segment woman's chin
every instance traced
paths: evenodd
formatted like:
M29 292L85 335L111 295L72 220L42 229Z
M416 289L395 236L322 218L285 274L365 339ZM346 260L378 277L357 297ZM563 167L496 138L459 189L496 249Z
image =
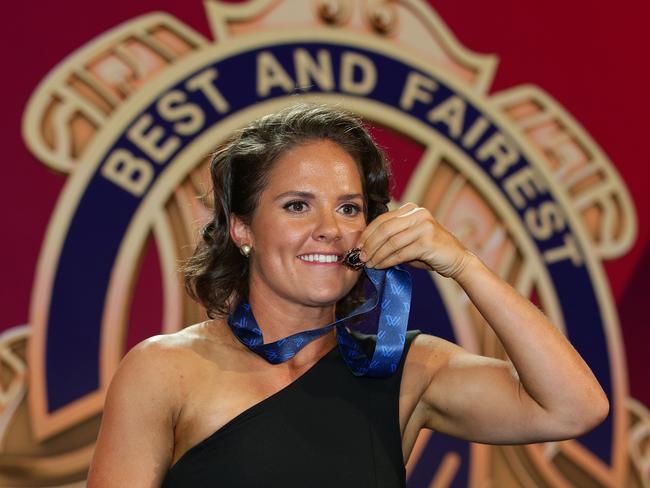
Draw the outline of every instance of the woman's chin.
M334 305L342 298L347 294L340 290L336 290L338 291L316 293L314 294L309 294L306 301L308 303L312 306L322 307L326 307Z

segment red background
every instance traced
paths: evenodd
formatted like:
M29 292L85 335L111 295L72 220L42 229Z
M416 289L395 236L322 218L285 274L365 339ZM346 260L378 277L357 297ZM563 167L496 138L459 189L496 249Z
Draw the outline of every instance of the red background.
M437 0L430 3L463 45L476 51L496 54L500 61L492 92L525 83L537 84L559 101L586 129L609 156L626 183L635 203L639 224L635 246L624 257L606 263L605 267L619 312L629 368L631 395L650 406L650 386L644 375L650 332L643 305L650 287L650 200L647 152L650 74L647 63L649 4L640 0L614 4L610 2L571 2L556 0L525 2L510 0ZM135 16L153 11L166 11L211 38L201 0L151 0L98 2L64 0L53 2L10 2L3 7L8 11L1 35L6 66L2 82L6 96L2 116L4 156L4 174L0 198L5 236L0 242L0 254L3 258L3 279L0 285L0 331L27 322L29 302L36 262L49 218L65 179L46 168L27 151L20 134L21 117L29 96L48 71L73 51L108 29ZM149 256L144 267L156 261Z

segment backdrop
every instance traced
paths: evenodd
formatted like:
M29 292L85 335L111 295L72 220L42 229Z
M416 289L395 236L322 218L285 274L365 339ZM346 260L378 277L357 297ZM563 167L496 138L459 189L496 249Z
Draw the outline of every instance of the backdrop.
M251 118L287 103L287 95L298 93L340 103L364 116L394 163L394 201L414 200L427 207L486 261L555 320L591 365L609 394L613 410L605 424L580 440L536 446L490 448L422 434L408 467L409 486L483 486L491 480L499 486L650 486L649 422L650 386L646 379L649 332L644 311L650 273L648 159L645 152L650 74L645 62L647 3L470 1L230 2L150 0L97 3L68 0L60 2L11 3L3 34L8 71L2 80L8 95L3 116L6 177L0 194L6 237L1 243L6 275L0 295L0 482L1 486L72 486L83 481L97 431L105 388L121 356L137 342L155 333L170 332L203 316L180 292L175 265L185 254L207 209L196 197L205 190L205 159L210 149L231 130ZM413 271L418 288L410 323L487 355L503 355L499 344L453 286L427 273ZM199 107L200 115L179 111L184 102ZM165 136L150 138L156 126Z

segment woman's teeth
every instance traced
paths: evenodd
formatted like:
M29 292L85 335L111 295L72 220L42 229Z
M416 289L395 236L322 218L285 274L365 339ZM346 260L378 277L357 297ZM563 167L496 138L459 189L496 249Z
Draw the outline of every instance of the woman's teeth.
M338 261L338 255L310 254L306 255L297 256L304 261L313 262L330 263Z

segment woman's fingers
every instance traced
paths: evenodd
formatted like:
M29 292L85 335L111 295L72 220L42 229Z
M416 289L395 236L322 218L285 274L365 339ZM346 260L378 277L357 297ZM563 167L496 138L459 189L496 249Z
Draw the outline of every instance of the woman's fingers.
M362 259L367 262L374 258L375 254L383 243L394 235L404 231L414 224L405 219L391 219L384 222L376 227L375 231L366 239L365 243L360 245L363 254Z
M422 207L417 207L413 208L402 214L398 215L399 218L407 217L417 212L421 211L425 211L426 209Z
M367 234L365 230L357 246L362 249L361 259L366 262L378 263L382 260L389 254L398 250L405 245L404 240L409 238L405 235L401 235L407 230L413 228L414 232L418 233L417 225L422 221L425 214L418 215L420 211L426 211L422 208L411 204L412 208L401 208L397 210L402 212L379 221Z
M408 229L391 236L385 241L370 260L366 263L368 267L381 268L386 268L398 264L415 260L420 257L421 251L417 245L420 234L416 229Z
M356 247L363 248L368 240L377 230L381 225L388 221L397 217L397 216L405 214L419 207L413 203L409 202L394 210L382 214L369 223L368 225L361 235L357 243Z
M371 236L362 249L367 253L367 262L374 264L378 263L392 253L397 251L414 240L422 233L418 221L414 219L409 220L396 218L383 224L381 228Z

